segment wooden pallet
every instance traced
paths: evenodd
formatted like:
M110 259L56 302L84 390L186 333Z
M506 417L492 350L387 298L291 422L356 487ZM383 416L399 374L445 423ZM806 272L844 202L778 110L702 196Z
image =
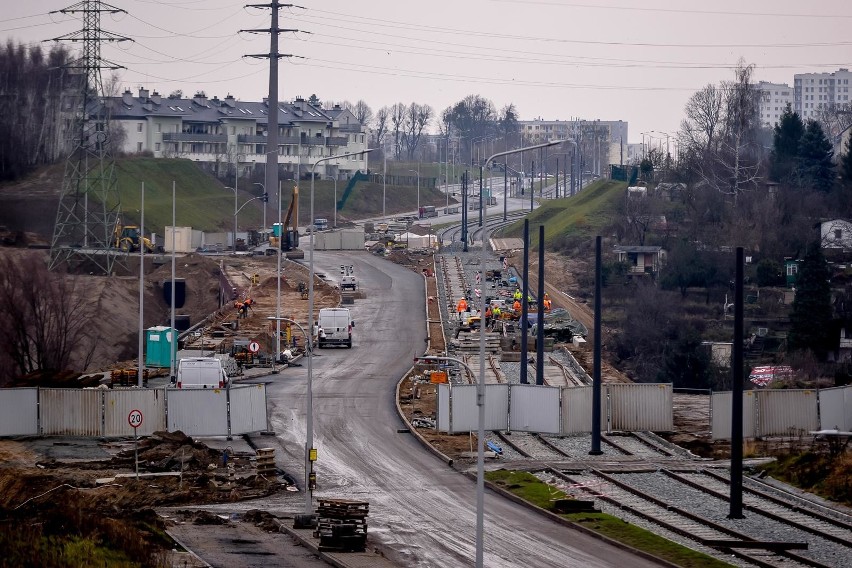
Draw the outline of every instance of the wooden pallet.
M265 475L274 475L276 471L274 448L260 448L256 450L257 459L256 457L256 469L258 474Z

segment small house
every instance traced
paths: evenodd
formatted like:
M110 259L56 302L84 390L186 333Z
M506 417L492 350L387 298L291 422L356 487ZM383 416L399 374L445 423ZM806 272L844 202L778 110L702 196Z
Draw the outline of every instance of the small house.
M820 241L823 249L833 249L852 250L852 223L842 219L835 219L820 223Z
M656 274L660 271L665 255L665 251L659 246L624 246L620 245L613 248L619 262L626 262L629 266L629 270L630 274Z

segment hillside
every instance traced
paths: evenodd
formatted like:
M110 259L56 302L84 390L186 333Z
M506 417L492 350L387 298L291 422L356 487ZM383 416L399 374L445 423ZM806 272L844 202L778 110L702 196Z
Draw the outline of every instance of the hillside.
M528 215L531 239L537 249L538 226L545 224L545 241L549 249L560 249L567 240L598 235L606 226L611 225L618 214L618 207L626 188L626 183L607 180L598 180L573 197L542 201L541 206ZM523 219L509 226L504 232L505 237L522 237L523 229Z
M174 181L176 198L176 224L206 231L233 230L234 193L218 180L189 160L130 157L116 160L115 172L123 219L126 224L139 223L142 182L145 187L145 223L147 230L163 235L165 225L172 225L172 185ZM13 233L20 231L30 233L31 240L49 243L53 232L64 171L64 163L41 168L22 180L0 184L0 224ZM418 199L416 186L398 186L359 182L354 188L343 209L337 213L338 223L381 215L384 208L388 215L416 210ZM314 184L314 216L334 219L335 183L328 180L316 180ZM238 220L240 230L260 228L263 223L263 201L256 199L239 211ZM310 206L310 180L302 180L299 184L299 224L308 225ZM240 178L238 206L261 194L260 187L249 180ZM446 197L439 190L420 188L421 205L445 205ZM293 180L282 181L282 209L286 211L292 196ZM267 206L267 223L271 225L277 220L276 194L272 191ZM341 180L337 182L337 199L341 198L348 182Z

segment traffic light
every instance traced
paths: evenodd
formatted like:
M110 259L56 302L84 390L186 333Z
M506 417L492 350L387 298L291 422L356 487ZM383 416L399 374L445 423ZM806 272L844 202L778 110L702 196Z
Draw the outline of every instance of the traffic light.
M263 202L266 203L269 201L269 197L268 192L264 192L263 196L262 197Z

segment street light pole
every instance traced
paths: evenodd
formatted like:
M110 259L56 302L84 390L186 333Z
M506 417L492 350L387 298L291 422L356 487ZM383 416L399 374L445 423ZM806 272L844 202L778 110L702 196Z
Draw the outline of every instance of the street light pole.
M477 505L476 528L476 568L483 568L484 522L484 475L485 401L485 317L480 319L480 365L477 389L478 422L477 459ZM543 148L561 144L561 140L557 140L537 145L497 153L486 159L482 169L487 169L488 165L496 158L539 148ZM486 274L487 246L487 237L483 231L480 267L482 274ZM486 293L481 293L481 313L485 315L486 307Z
M418 165L418 170L408 170L408 171L417 175L417 205L418 219L420 219L420 180L419 163Z
M263 230L265 231L267 227L267 205L268 199L264 199L263 216ZM254 185L260 186L264 194L266 194L265 186L261 183L255 182Z
M313 358L309 356L308 361L307 386L307 422L305 452L305 482L307 486L311 470L313 443L313 411L312 394ZM312 343L312 338L314 323L314 281L315 277L314 262L314 241L316 230L312 230L310 234L308 300L308 328L311 332L311 336L307 343ZM330 160L364 155L375 150L374 148L355 152L349 152L320 158L313 163L311 169L310 210L310 219L314 220L314 180L317 165ZM312 498L312 493L306 489L305 515L313 515Z

